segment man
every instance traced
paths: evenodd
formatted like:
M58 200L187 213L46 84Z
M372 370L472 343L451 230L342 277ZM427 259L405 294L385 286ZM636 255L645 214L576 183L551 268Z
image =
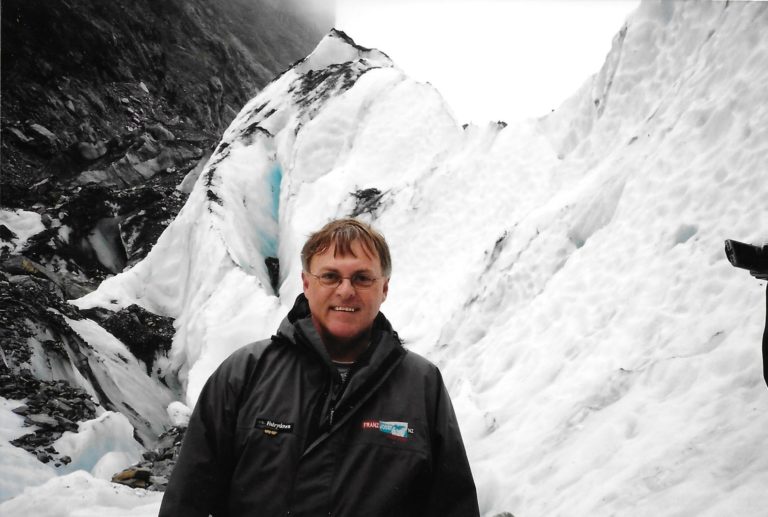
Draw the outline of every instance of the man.
M239 348L214 372L203 389L189 423L184 442L161 507L160 516L332 516L336 517L479 516L475 487L452 406L437 367L405 348L379 308L387 295L392 265L385 239L371 227L353 219L334 220L309 237L302 250L303 292L273 338Z

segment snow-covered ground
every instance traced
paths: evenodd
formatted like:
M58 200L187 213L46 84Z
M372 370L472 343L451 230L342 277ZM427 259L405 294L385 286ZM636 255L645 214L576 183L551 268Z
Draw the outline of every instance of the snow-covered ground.
M191 407L209 373L236 347L271 334L300 289L298 251L306 235L330 219L362 208L353 193L378 188L381 202L363 215L388 236L395 268L384 310L408 345L441 365L456 407L478 487L483 516L508 511L518 515L763 515L768 504L768 395L759 366L765 284L730 266L723 252L724 238L762 244L768 235L768 3L644 2L617 36L603 68L554 114L514 126L490 124L462 128L435 89L408 79L382 53L353 47L338 34L328 35L309 58L283 74L243 108L194 186L187 204L145 260L75 303L81 307L124 307L134 303L177 320L170 369L179 372ZM112 486L81 471L48 481L0 505L0 513L12 515L34 505L36 515L94 515L93 508L47 509L40 501L63 499L98 505L99 515L120 515L123 508L137 506L130 515L154 515L159 496ZM270 255L280 259L280 286L275 297L263 260Z
M29 238L41 232L45 229L40 215L34 212L17 209L18 210L0 210L0 224L4 225L13 232L15 236L8 241L0 240L0 250L7 249L11 254L23 248Z
M56 476L55 469L51 466L41 463L34 456L23 449L13 446L10 441L30 432L30 428L23 426L24 418L10 411L20 405L19 401L13 401L0 397L0 455L3 473L0 477L0 502L21 493L28 486L33 486L44 482Z

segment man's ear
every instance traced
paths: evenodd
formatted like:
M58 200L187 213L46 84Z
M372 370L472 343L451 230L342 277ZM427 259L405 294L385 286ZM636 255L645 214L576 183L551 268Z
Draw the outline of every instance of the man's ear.
M387 299L386 298L388 293L389 280L391 279L387 278L384 280L383 289L383 297L382 302Z
M301 274L303 289L304 294L306 295L309 287L309 279L307 274L303 271L302 270Z

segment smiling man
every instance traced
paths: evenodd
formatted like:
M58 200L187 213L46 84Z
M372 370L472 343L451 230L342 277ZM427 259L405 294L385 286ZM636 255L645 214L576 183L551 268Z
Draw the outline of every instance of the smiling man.
M355 220L342 220L328 225L309 238L302 251L302 277L304 293L309 304L312 322L319 333L332 360L342 362L353 362L370 343L373 323L387 295L391 265L389 251L382 237Z
M244 347L225 360L205 385L191 418L178 460L162 503L160 516L332 516L336 517L421 516L475 517L479 515L476 491L453 409L439 371L433 364L405 348L379 308L387 297L392 262L385 239L369 226L352 218L333 221L309 237L302 250L302 293L273 337Z

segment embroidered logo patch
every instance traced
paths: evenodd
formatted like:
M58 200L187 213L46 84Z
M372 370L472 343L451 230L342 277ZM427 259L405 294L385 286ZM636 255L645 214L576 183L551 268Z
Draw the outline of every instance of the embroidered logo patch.
M397 439L406 440L409 434L414 433L413 429L409 428L407 422L381 421L368 420L362 422L362 429L376 429L389 436Z
M275 436L279 433L292 433L293 427L293 423L287 423L266 419L257 419L255 427L264 431L263 433L271 436Z

